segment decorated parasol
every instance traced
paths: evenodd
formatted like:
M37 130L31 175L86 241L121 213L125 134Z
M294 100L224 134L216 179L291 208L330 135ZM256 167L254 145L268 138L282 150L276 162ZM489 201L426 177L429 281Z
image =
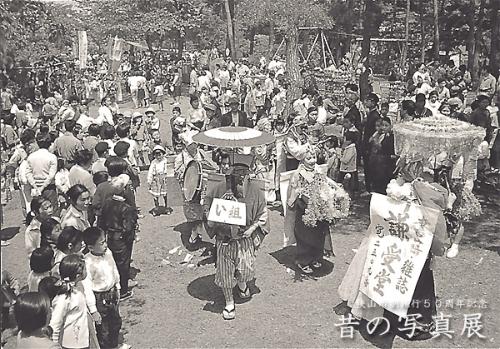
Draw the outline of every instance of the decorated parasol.
M394 125L395 145L395 150L397 154L414 160L423 159L427 159L440 153L446 151L449 155L456 154L461 154L467 157L471 154L477 151L479 145L485 137L485 131L484 129L462 121L446 117L430 117L402 123Z
M201 132L193 136L193 141L200 144L224 148L235 148L254 147L269 144L274 142L274 136L268 133L260 131L255 129L243 127L220 127Z

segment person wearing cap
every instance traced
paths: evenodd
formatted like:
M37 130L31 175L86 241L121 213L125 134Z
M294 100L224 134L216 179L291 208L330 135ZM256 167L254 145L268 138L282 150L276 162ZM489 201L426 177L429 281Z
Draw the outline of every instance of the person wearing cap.
M206 130L221 127L222 121L222 116L217 113L217 107L213 104L209 104L204 106L204 108L206 112L208 122L207 120Z
M305 153L307 145L309 141L307 134L307 121L305 118L298 115L293 119L293 123L287 133L284 144L285 148L286 156L286 171L291 171L297 169L299 165L299 160Z
M169 215L174 211L168 206L167 183L167 161L165 148L160 145L156 145L152 152L154 159L152 160L149 168L147 177L148 189L153 198L155 207L151 212L155 216L159 215L159 198L163 196L167 215Z
M223 127L229 126L248 127L254 127L251 119L247 118L247 115L243 112L239 110L240 104L238 98L234 96L230 97L228 102L231 110L222 116L221 125Z
M255 251L261 244L263 239L269 232L268 214L265 196L260 187L257 183L249 180L249 163L237 163L232 166L230 175L226 177L228 181L223 181L207 191L204 204L206 212L209 212L215 198L236 201L245 204L246 208L245 226L230 225L211 221L207 222L209 236L215 237L216 241L217 256L215 281L216 285L222 288L226 304L222 314L225 320L235 319L235 305L233 295L233 291L236 286L239 299L249 299L252 295L247 283L255 278Z
M155 110L151 107L149 107L145 112L145 122L148 128L148 132L151 134L155 131L159 131L160 127L160 120L156 115L156 114Z
M138 162L140 159L140 166L149 166L149 150L147 144L145 144L145 140L148 138L145 121L144 122L143 115L139 112L134 112L132 115L132 119L130 131L130 137L137 142L138 156Z

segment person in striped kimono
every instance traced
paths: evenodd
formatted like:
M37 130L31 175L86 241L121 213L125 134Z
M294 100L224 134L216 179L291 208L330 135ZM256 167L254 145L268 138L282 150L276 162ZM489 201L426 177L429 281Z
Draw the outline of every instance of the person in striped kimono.
M219 223L208 220L208 233L211 238L215 236L217 252L215 283L222 288L226 302L222 315L225 320L235 319L235 307L233 295L233 289L237 286L238 295L242 299L251 299L251 292L247 283L255 278L255 251L261 244L264 237L269 232L268 217L265 194L257 182L249 180L249 164L234 164L226 180L208 190L205 200L205 212L209 212L214 198L237 201L246 204L246 226L241 226Z

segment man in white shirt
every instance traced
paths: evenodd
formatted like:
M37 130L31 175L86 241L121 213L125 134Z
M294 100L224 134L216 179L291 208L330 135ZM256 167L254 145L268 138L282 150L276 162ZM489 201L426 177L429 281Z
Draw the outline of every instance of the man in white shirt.
M138 91L139 85L142 80L143 77L139 75L133 75L128 78L128 82L133 102L136 109L138 108Z
M32 188L32 196L39 196L45 188L54 183L55 176L57 172L57 165L58 161L56 156L47 149L50 147L51 141L50 136L46 134L37 134L37 142L39 149L29 155L27 159L26 174L26 179Z
M198 78L198 92L201 92L203 88L206 88L208 90L210 90L210 86L211 82L210 76L208 75L206 71L202 70L200 73L200 75Z

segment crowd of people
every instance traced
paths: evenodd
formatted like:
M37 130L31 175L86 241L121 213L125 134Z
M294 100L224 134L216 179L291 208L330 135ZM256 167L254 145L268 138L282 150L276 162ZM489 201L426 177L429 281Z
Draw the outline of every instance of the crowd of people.
M182 62L149 65L147 55L137 62L127 56L114 75L109 75L107 64L96 56L93 73L84 72L67 81L67 85L48 83L46 79L36 76L20 89L9 84L2 87L2 209L18 191L26 222L25 245L31 271L27 280L28 292L18 295L14 308L19 330L20 347L113 348L117 347L121 323L119 303L133 297L130 264L142 212L136 201L137 191L147 188L153 199L152 215L169 214L167 178L170 166L182 185L184 171L193 160L227 176L228 181L209 189L204 197L190 200L202 208L190 220L194 223L189 243L198 244L204 231L215 238L216 282L223 290L226 301L223 319L235 318L233 288L237 286L240 298L252 297L247 283L255 277L255 252L270 231L267 205L284 206L294 223L291 231L285 231L285 245L297 242L297 266L302 274L310 274L321 267L323 258L332 258L330 226L323 220L311 230L309 222L320 222L304 209L313 203L312 185L319 177L342 202L341 207L331 208L329 223L347 216L348 202L373 193L387 194L388 184L398 176L392 124L423 118L447 116L466 121L486 129L486 136L477 155L478 171L492 171L499 166L497 96L500 92L493 76L483 70L477 99L467 107L465 91L470 87L470 78L464 70L451 65L429 72L423 64L413 76L397 117L390 116L390 104L372 91L361 101L358 86L352 82L345 86L345 105L335 105L315 88L313 75L305 68L301 73L301 95L291 103L291 112L287 108L287 92L290 82L285 78L286 66L280 59L250 64L245 58L237 62L219 58L207 64L194 65L187 80ZM196 144L192 139L195 133L225 126L254 128L274 135L275 143L236 151L246 160L232 161L228 149L216 149ZM216 198L236 200L246 205L246 226L238 228L208 221L205 215ZM283 173L296 170L298 174L291 180L289 193L281 193L280 180ZM19 294L19 285L2 270L2 288ZM182 81L188 81L189 110L181 110L178 97L186 94ZM156 113L165 109L164 101L170 93L170 119L165 123ZM129 92L136 110L121 111L119 104ZM162 140L160 129L171 127L172 140ZM98 113L89 112L89 105L99 101ZM264 192L249 178L265 182ZM318 165L324 165L325 175L318 177ZM147 170L146 184L140 179L141 170ZM177 155L174 164L167 160L167 155ZM450 258L459 252L455 243ZM160 198L166 210L160 210Z

